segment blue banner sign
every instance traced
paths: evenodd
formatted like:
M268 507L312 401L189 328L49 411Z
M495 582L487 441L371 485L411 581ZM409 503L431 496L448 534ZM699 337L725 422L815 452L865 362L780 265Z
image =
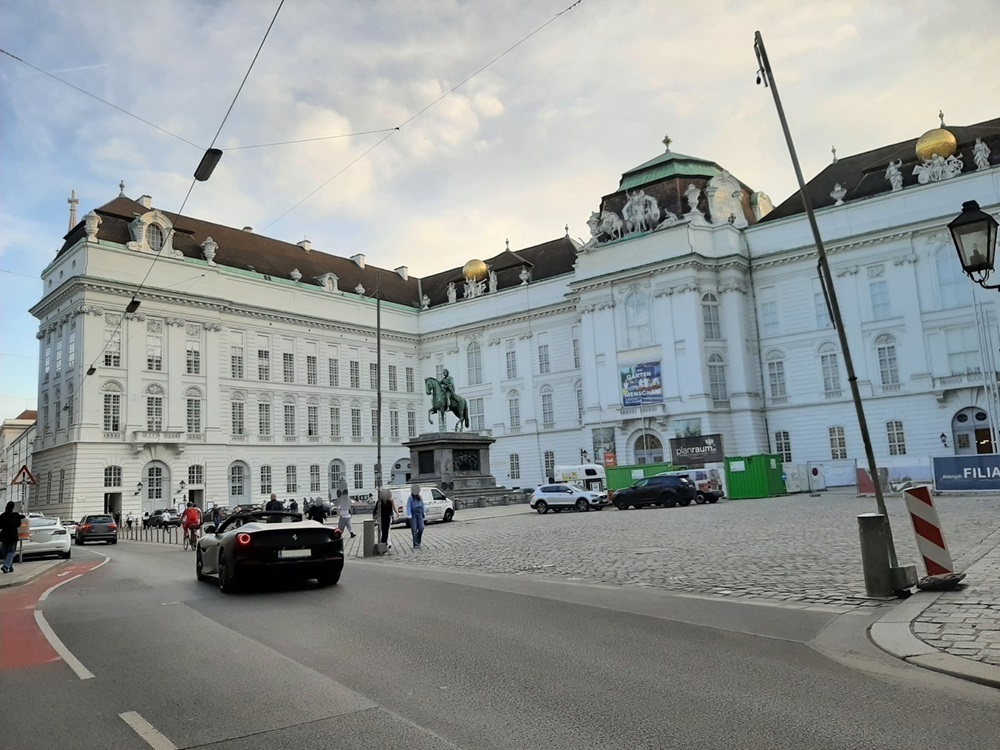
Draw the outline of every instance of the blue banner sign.
M941 491L1000 491L1000 454L973 455L933 458L933 472L935 489Z
M662 403L663 397L660 362L650 362L620 368L621 387L623 407L637 407L647 404L657 404Z

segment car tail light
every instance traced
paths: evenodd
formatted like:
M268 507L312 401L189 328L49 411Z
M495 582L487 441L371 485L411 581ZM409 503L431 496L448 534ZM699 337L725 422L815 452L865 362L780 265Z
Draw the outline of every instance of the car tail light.
M117 530L117 526L115 523L111 523L110 525L109 523L109 530L111 531L115 531Z
M238 544L242 546L248 546L251 542L251 535L245 532L238 534L236 539Z
M337 540L341 538L342 536L342 531L339 529L334 529L333 531L332 529L333 539Z
M78 530L89 531L93 528L91 524L84 524L80 526L79 525Z

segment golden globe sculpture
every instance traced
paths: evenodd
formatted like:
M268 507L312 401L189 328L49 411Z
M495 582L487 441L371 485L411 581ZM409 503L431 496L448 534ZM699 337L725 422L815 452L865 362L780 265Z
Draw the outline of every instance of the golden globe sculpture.
M485 262L477 259L474 259L467 262L463 267L463 275L465 279L475 281L480 281L486 278L488 274L488 267Z
M957 152L957 140L951 132L944 128L937 128L928 131L919 138L916 144L915 151L917 157L922 160L928 160L935 154L946 159Z

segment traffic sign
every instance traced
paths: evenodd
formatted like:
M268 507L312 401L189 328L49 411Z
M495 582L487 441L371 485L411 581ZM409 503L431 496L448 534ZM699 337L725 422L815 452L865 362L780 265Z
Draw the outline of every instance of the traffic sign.
M22 485L27 484L33 485L38 484L26 465L23 465L17 473L11 483L13 485L18 484Z

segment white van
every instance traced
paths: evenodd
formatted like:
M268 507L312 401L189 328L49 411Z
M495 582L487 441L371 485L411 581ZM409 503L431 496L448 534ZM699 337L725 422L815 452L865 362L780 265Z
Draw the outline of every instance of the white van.
M431 522L440 521L449 522L453 519L455 511L454 503L436 487L430 486L420 486L420 493L425 505L425 522ZM407 510L407 503L412 485L404 486L390 486L386 487L392 492L393 502L398 522L409 528L410 520Z
M661 472L656 475L682 476L686 477L694 484L697 492L695 499L698 504L714 503L724 496L720 473L717 469L702 469L690 469Z
M604 465L589 463L585 464L562 466L555 466L553 472L553 482L558 483L564 483L577 485L587 490L599 492L606 490L606 475Z

